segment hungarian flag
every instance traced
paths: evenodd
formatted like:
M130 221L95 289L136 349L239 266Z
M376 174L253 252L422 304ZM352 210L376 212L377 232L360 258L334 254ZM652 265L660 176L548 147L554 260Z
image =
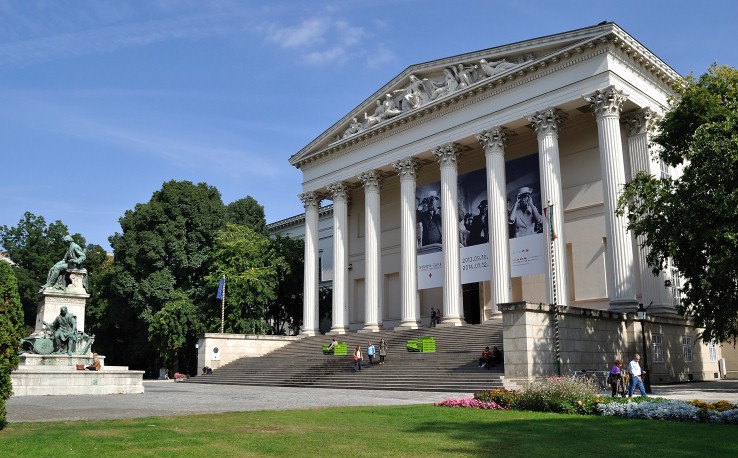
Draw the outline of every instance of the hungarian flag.
M218 299L222 299L223 297L224 290L225 284L225 276L223 276L220 281L216 295L217 300Z

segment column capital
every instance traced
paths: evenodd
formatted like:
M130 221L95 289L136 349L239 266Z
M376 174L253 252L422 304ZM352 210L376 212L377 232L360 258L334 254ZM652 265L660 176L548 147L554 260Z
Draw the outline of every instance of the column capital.
M476 138L485 149L485 153L489 153L495 151L504 152L507 141L511 135L509 130L500 126L495 126L489 130L485 130L475 135Z
M397 161L392 164L393 167L397 172L401 180L408 178L415 179L420 168L421 168L421 164L419 160L411 157Z
M553 135L558 135L558 126L567 119L567 115L562 111L553 107L552 107L545 110L537 112L531 115L527 116L527 120L535 130L538 136Z
M348 201L349 197L349 193L351 188L347 182L341 181L337 181L339 182L332 183L327 186L327 188L331 196L334 201L340 199Z
M618 117L622 108L622 104L627 100L628 96L625 92L612 86L610 86L602 90L598 90L591 94L583 97L594 111L596 117L613 116Z
M648 131L653 125L657 118L656 112L647 107L640 110L629 111L621 116L621 122L626 128L629 137L635 136L635 135L647 133Z
M366 191L373 190L378 192L381 187L381 183L384 177L383 173L375 169L373 169L362 173L357 177L363 184Z
M451 165L457 166L459 158L461 151L458 146L458 145L452 142L448 142L450 143L433 148L432 153L436 158L441 167Z
M322 199L317 192L313 191L307 191L309 192L302 193L298 195L299 199L303 202L303 205L306 210L311 207L319 208L321 203Z

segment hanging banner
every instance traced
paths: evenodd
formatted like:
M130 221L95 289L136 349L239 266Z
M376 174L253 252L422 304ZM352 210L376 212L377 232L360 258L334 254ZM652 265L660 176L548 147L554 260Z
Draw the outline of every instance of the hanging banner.
M516 277L546 273L546 241L543 231L543 216L541 202L540 177L538 158L538 154L534 154L506 162L508 222L509 226L509 242L511 269L511 276Z
M486 185L486 169L481 169L458 176L458 204L461 284L490 280L488 218L488 207ZM418 250L418 289L443 287L442 223L440 203L440 181L416 188L417 225L416 230Z

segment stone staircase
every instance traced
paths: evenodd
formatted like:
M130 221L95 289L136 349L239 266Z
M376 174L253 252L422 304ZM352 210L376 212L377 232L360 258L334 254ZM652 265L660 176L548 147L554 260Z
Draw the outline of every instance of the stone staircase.
M485 346L496 346L502 350L502 318L496 318L479 325L469 325L458 327L441 327L412 330L392 330L373 333L351 333L335 337L338 341L348 343L348 356L322 355L321 345L330 342L330 336L307 337L260 357L242 358L218 369L212 374L194 376L184 383L277 386L354 389L471 392L487 389L502 388L503 369L500 365L487 370L478 368L478 359ZM376 355L374 366L370 367L366 355L366 345L371 341L376 347L382 337L388 343L388 355L384 365L378 365ZM437 351L433 353L407 352L406 340L430 336L436 340ZM361 344L365 363L361 372L353 372L353 347Z

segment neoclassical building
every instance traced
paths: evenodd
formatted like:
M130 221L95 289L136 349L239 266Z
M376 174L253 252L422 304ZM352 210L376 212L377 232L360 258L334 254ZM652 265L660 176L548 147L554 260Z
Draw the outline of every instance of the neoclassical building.
M613 22L418 64L408 67L289 159L303 174L305 258L303 334L314 335L319 331L318 290L321 280L319 259L330 253L333 300L331 332L337 333L418 327L428 323L431 308L440 308L445 326L482 322L499 313L500 305L518 302L566 305L599 311L634 312L639 303L650 304L649 315L673 315L679 273L668 271L653 276L637 240L626 230L627 220L614 214L620 188L639 170L658 175L675 173L657 162L649 149L649 125L665 112L680 75ZM332 245L328 251L319 243L319 211L326 203L332 203Z

